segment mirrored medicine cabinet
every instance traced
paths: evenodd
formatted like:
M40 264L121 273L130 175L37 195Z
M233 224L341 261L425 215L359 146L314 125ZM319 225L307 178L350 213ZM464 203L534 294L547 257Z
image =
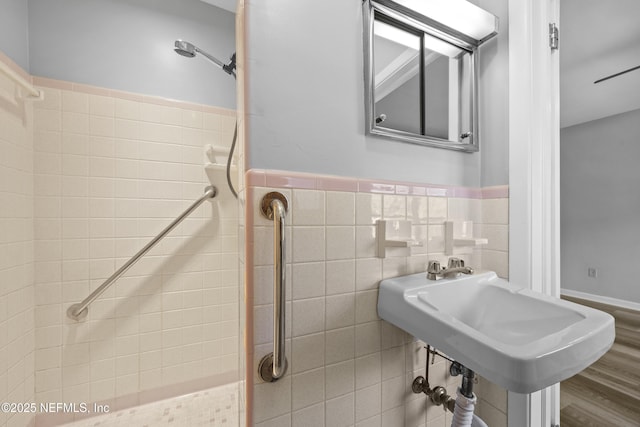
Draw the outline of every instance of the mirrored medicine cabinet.
M479 147L477 81L478 47L497 34L498 20L494 15L464 0L363 0L364 26L365 107L368 133L411 143L469 152L477 151Z

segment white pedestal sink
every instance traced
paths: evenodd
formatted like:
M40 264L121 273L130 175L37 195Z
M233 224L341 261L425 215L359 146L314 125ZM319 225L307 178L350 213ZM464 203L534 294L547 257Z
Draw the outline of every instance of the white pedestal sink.
M435 281L427 280L424 273L383 280L380 284L378 311L380 317L433 346L490 381L516 393L531 393L573 376L600 358L612 346L615 336L613 317L604 312L515 286L500 278L492 271Z

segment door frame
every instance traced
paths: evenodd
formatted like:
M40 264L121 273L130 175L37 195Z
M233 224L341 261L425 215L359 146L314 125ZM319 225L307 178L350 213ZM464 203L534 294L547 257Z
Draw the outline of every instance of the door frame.
M509 278L512 282L549 295L560 297L560 241L559 98L559 51L549 47L549 23L556 23L559 27L559 0L508 0L509 14L509 180L510 191L509 212ZM547 427L559 424L559 383L538 392L526 395L509 392L508 400L508 424L512 426Z

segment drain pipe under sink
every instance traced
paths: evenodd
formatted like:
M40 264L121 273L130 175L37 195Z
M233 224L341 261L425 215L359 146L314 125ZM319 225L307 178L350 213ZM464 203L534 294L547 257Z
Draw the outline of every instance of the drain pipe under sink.
M449 371L453 376L462 375L462 385L457 390L457 398L455 402L451 427L488 427L484 421L474 414L474 410L477 398L473 391L473 384L475 375L474 371L467 368L457 362L453 362Z
M474 409L477 399L474 393L472 399L463 395L459 387L457 390L457 398L455 402L455 407L452 420L451 427L488 427L486 423L474 413Z
M453 413L453 415L451 427L488 427L486 423L474 413L474 409L477 399L476 395L473 392L473 386L475 378L475 373L461 364L449 358L427 344L425 348L427 352L425 371L425 377L419 376L415 378L412 384L412 392L418 394L425 393L436 406L443 405L445 409ZM449 370L452 377L462 375L461 385L457 390L457 400L447 394L447 390L441 386L431 387L429 383L429 365L434 363L436 354L452 362ZM429 359L432 355L431 364Z

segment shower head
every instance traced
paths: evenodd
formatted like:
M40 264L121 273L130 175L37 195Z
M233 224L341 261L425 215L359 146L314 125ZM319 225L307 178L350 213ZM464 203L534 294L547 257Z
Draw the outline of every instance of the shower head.
M224 64L224 63L208 53L200 49L196 46L186 41L180 40L176 40L174 44L174 51L180 55L185 57L192 58L196 56L199 53L222 69L226 72L231 75L235 78L235 52L232 56L229 64Z
M174 46L174 51L180 55L190 58L195 57L196 53L196 47L192 44L188 42L181 40L176 40Z

